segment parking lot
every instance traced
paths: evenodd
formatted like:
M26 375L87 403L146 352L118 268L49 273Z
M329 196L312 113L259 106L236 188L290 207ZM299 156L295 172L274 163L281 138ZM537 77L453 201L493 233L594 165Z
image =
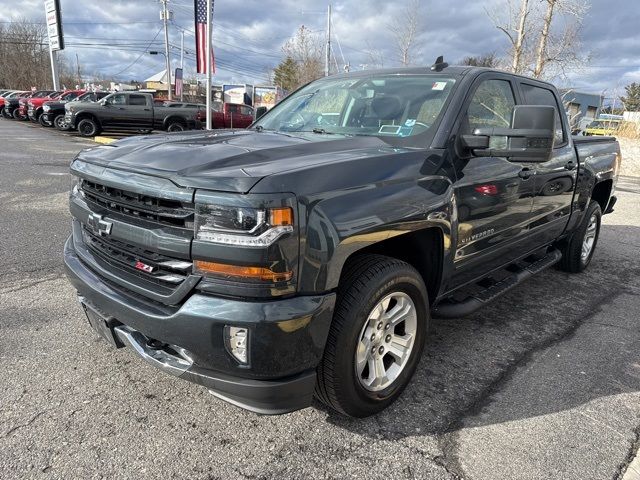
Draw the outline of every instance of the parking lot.
M620 180L616 213L606 216L594 261L586 273L573 276L553 270L542 273L469 318L435 322L414 381L399 400L380 415L363 420L347 419L318 406L284 416L266 417L240 410L213 397L205 389L159 373L125 349L116 351L95 338L81 312L62 268L62 247L71 229L66 197L70 182L68 166L75 153L95 143L26 123L0 120L0 441L0 478L160 478L220 479L345 478L585 479L622 478L640 443L640 231L640 178L626 176Z

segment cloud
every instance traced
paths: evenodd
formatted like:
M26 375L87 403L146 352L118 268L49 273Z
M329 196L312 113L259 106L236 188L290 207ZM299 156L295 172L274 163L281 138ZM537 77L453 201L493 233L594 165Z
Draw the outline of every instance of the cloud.
M164 56L149 56L148 50L164 50L164 41L158 3L154 0L93 2L61 0L67 48L64 55L71 60L77 53L83 70L87 75L95 72L106 76L117 75L123 82L132 79L142 80L164 69ZM313 0L248 0L242 1L217 0L215 4L214 43L218 67L215 82L262 83L267 81L267 72L280 61L284 42L303 24L323 37L326 23L326 5ZM580 89L597 92L607 89L611 92L633 81L640 81L640 38L637 28L637 6L627 0L594 1L582 31L584 53L591 52L593 57L591 65L570 75L569 84ZM467 56L494 52L501 56L508 47L506 37L494 27L484 10L504 6L506 0L490 0L475 2L459 0L421 0L418 12L422 25L414 62L430 66L437 55L444 55L449 62L456 62ZM343 58L354 68L371 62L368 50L381 51L387 67L398 66L397 55L387 26L404 0L390 2L386 0L340 0L333 3L334 52L342 69ZM174 68L179 64L181 31L185 31L186 73L194 70L193 2L189 0L173 0L168 3L175 16L170 29L171 54ZM0 0L0 21L9 21L20 16L35 22L44 22L43 0L21 0L19 12L14 8L16 0Z

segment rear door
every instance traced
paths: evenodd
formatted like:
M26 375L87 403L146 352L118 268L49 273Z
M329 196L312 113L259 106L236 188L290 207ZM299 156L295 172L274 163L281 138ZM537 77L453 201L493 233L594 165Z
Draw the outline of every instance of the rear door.
M550 161L536 164L536 170L533 209L533 222L531 226L531 235L541 244L550 243L562 234L569 220L577 176L578 168L577 159L569 133L566 115L552 88L548 84L525 81L521 81L519 86L524 102L530 105L542 105L553 106L556 110L556 123L554 148Z
M145 129L149 129L153 127L153 112L152 108L149 104L149 97L142 94L129 94L128 99L128 104L126 114L126 127Z
M527 231L532 219L534 177L536 167L534 163L513 162L504 157L474 157L459 146L452 155L457 178L454 187L458 219L458 228L454 263L455 269L451 287L455 288L519 257L534 248ZM479 76L472 86L456 125L458 136L471 133L477 128L510 128L513 106L521 103L514 77L497 73L488 73Z

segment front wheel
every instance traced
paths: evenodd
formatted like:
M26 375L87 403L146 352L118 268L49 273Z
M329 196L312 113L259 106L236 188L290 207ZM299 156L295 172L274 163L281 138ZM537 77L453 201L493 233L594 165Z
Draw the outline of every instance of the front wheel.
M341 413L356 417L365 417L380 412L398 398L412 377L421 356L429 319L428 297L425 285L420 275L411 265L399 260L379 255L364 255L348 265L339 289L336 307L323 358L319 367L315 395L323 403Z
M53 124L56 128L57 129L61 131L66 131L70 130L70 126L65 120L65 114L61 114L56 116L53 122Z
M89 118L85 118L78 123L77 129L80 135L84 137L93 137L97 135L99 131L99 128L95 120Z
M601 224L602 213L600 205L595 201L591 201L584 218L578 229L574 232L569 241L560 247L562 254L562 258L558 266L561 270L572 273L577 273L581 272L587 268L591 261L598 241Z
M47 118L45 115L41 114L38 119L38 123L39 122L41 126L46 127L51 127L52 125L52 124Z

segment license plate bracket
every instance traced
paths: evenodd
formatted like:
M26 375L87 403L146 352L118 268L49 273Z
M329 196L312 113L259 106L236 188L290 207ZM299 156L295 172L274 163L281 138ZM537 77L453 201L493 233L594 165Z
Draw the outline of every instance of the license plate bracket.
M113 328L121 324L113 318L106 315L94 308L84 303L82 305L89 323L93 330L103 339L116 348L122 348L124 345L115 334Z

